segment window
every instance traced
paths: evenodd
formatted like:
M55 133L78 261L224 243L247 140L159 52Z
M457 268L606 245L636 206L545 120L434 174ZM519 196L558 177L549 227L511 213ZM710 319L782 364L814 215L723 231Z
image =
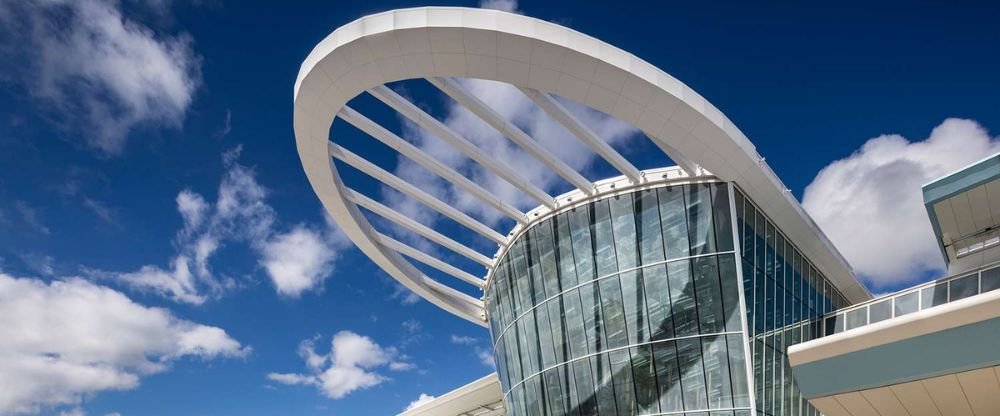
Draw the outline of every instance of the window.
M954 279L949 282L949 301L954 301L978 294L979 288L979 277L976 273L972 275L966 276Z
M919 299L920 293L916 291L910 293L898 296L893 299L894 305L894 316L900 316L919 311Z

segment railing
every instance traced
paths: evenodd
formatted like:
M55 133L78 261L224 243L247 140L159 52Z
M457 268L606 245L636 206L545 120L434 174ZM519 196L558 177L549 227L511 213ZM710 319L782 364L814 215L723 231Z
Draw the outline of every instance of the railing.
M986 268L941 279L923 284L889 295L835 311L824 317L824 334L830 335L913 313L994 290L1000 289L1000 266L994 264Z

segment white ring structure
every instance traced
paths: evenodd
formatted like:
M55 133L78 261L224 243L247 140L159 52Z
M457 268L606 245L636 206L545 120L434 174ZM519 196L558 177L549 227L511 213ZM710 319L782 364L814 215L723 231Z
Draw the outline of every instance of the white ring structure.
M396 10L367 16L340 27L319 43L303 62L294 87L294 128L298 152L308 179L326 209L349 238L383 270L418 295L444 309L480 325L485 325L483 302L426 276L402 254L482 288L481 280L376 231L359 209L359 202L388 219L421 232L430 239L482 263L485 258L489 270L497 258L480 257L467 248L351 190L343 183L331 156L372 169L365 171L386 183L405 187L393 174L350 158L357 157L329 141L331 126L337 115L518 222L513 233L495 233L463 214L432 200L424 203L504 247L522 231L549 213L614 190L612 186L595 186L535 143L533 139L452 81L451 77L493 80L513 85L623 174L622 178L599 183L639 186L651 181L649 173L639 171L563 108L551 95L579 102L637 127L682 168L656 171L689 177L710 175L736 183L853 303L868 299L871 295L856 281L851 268L764 161L750 141L725 115L686 85L652 65L609 44L567 28L530 17L495 10L431 7ZM578 189L558 198L552 197L476 147L383 85L391 82L424 77ZM366 91L538 201L541 207L525 215L463 177L346 106L348 101ZM409 192L410 197L425 198L416 189Z

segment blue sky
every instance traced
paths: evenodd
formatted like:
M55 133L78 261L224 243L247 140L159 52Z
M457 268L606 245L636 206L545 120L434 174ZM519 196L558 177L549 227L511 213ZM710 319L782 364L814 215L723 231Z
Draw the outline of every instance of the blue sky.
M426 4L410 2L53 1L0 3L0 312L0 385L17 384L0 395L0 414L35 414L148 415L395 414L423 394L439 395L493 371L480 357L489 342L486 331L408 295L329 226L300 166L292 132L292 87L300 64L315 44L337 27L368 13ZM918 194L920 184L999 150L1000 59L994 52L1000 41L997 5L888 3L811 6L790 2L768 4L640 5L608 8L604 2L499 3L525 14L563 24L634 53L690 85L736 122L877 294L941 275ZM663 159L597 116L619 147L642 167L661 166ZM424 94L425 83L396 86L440 115L449 111L441 97ZM394 114L363 96L356 106L398 132L404 129ZM338 388L315 377L332 369L359 370L364 376ZM381 154L354 131L359 153ZM598 166L587 173L596 179L603 173ZM52 360L77 366L53 368Z

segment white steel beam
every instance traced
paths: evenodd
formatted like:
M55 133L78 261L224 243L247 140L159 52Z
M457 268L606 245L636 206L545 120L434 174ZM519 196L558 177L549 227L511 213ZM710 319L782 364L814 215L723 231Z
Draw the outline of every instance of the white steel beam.
M350 189L345 189L346 199L359 205L376 214L424 237L488 268L492 266L492 260L488 257L404 215L362 194Z
M454 170L435 159L415 146L349 107L345 106L338 114L340 118L378 140L416 163L441 177L456 187L465 191L523 225L526 221L524 213L499 199L493 194ZM502 246L506 241L503 236L486 226L479 224L463 224L490 238Z
M328 147L331 156L348 164L387 185L415 199L420 202L491 240L501 245L506 245L506 239L495 231L448 204L381 168L342 147L331 142Z
M593 184L579 173L539 144L537 140L531 137L514 124L504 118L492 108L469 92L457 82L450 78L432 77L427 80L460 104L501 133L578 189L589 195L594 193Z
M485 281L438 259L406 244L394 239L387 235L379 233L376 238L387 247L404 255L461 280L477 287L482 288Z
M518 87L522 92L551 117L560 123L584 143L621 173L630 179L632 183L636 184L640 183L640 170L598 136L594 131L570 113L567 109L548 93L528 88Z
M401 114L447 143L463 154L481 165L548 208L555 208L555 202L552 196L526 180L509 167L489 155L442 123L384 85L380 85L367 91L372 95Z

